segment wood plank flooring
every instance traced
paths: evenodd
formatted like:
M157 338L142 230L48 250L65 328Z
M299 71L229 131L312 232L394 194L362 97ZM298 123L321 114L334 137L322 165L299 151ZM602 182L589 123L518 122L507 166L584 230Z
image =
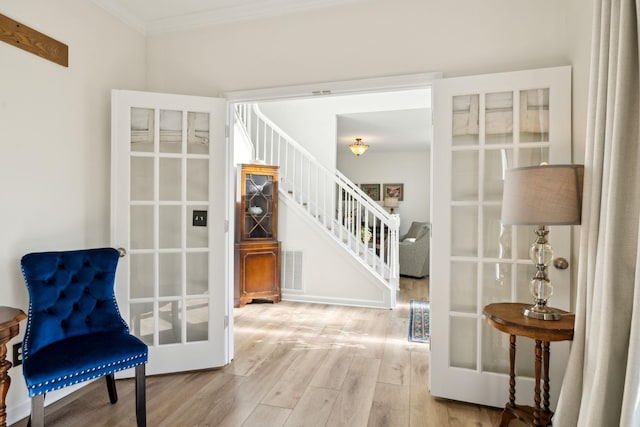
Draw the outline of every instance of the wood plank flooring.
M499 425L501 410L434 398L430 396L428 389L429 363L429 345L407 342L410 299L428 300L428 281L402 277L396 310L371 309L286 302L275 304L250 304L234 312L236 357L230 365L220 369L147 377L147 417L149 426L258 426L262 427L277 426L423 426L446 427ZM105 384L101 379L45 408L46 426L83 427L135 427L134 389L132 380L118 380L119 402L109 405ZM22 420L14 426L26 427L26 420Z

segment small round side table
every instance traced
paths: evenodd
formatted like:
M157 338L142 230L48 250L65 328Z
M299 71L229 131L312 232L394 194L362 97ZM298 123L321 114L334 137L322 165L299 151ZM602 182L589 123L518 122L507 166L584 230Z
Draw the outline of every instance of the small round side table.
M542 320L526 317L522 314L522 309L531 304L511 303L496 303L485 306L483 313L488 324L505 333L510 334L510 366L509 401L506 405L502 415L500 427L507 427L514 418L534 427L550 426L553 413L550 409L549 376L550 342L557 341L572 340L574 331L575 315L564 312L561 320ZM515 374L516 336L524 336L535 340L535 372L534 407L515 404ZM543 395L541 400L541 378L543 383Z

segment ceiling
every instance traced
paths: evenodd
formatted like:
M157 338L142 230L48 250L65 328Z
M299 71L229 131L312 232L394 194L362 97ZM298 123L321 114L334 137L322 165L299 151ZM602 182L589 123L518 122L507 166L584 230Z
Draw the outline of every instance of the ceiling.
M354 143L356 138L362 138L362 142L370 146L370 152L426 151L430 145L431 125L430 108L415 108L390 111L370 112L347 114L341 114L337 115L338 150L339 154L348 152L348 145Z
M157 34L178 31L182 31L225 23L250 20L304 12L316 9L364 2L370 0L178 0L91 0L103 8L143 34Z

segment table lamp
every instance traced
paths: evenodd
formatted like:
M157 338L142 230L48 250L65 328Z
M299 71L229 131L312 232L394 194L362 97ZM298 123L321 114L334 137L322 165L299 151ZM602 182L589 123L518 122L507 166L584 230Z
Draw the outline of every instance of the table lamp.
M578 225L581 220L582 188L584 169L583 165L541 165L511 169L506 172L504 184L501 221L505 225L535 225L536 238L529 250L530 257L536 267L537 272L530 282L529 288L534 299L534 305L523 309L523 314L528 317L545 320L557 320L562 317L555 309L548 307L547 303L553 292L553 287L548 277L547 268L553 257L552 249L547 240L550 225Z
M390 209L390 213L392 214L394 213L394 209L398 208L399 204L399 199L396 197L385 197L383 202L383 206L388 208Z

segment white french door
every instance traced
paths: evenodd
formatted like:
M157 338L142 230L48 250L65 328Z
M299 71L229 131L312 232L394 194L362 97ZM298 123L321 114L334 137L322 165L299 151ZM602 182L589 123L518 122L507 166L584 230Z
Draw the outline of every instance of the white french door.
M112 94L111 241L113 246L124 248L126 252L118 267L116 293L120 308L133 333L149 346L148 374L156 374L223 366L229 362L229 331L228 258L225 225L227 211L226 146L225 132L227 107L226 100L198 97L114 90Z
M431 358L430 391L435 396L499 407L508 402L509 337L486 324L482 312L485 305L496 302L518 302L533 303L527 284L536 272L528 254L528 248L534 238L533 228L524 226L504 227L500 223L503 177L506 169L543 163L558 164L571 162L571 67L554 68L436 80L434 84L434 139L432 151L432 255L430 285L431 311ZM517 337L517 400L533 405L534 342L527 338ZM550 371L552 403L556 403L568 353L568 343L551 343L551 367ZM549 306L569 310L570 270L550 269L550 278L555 288ZM549 237L555 256L570 259L570 227L551 227Z

